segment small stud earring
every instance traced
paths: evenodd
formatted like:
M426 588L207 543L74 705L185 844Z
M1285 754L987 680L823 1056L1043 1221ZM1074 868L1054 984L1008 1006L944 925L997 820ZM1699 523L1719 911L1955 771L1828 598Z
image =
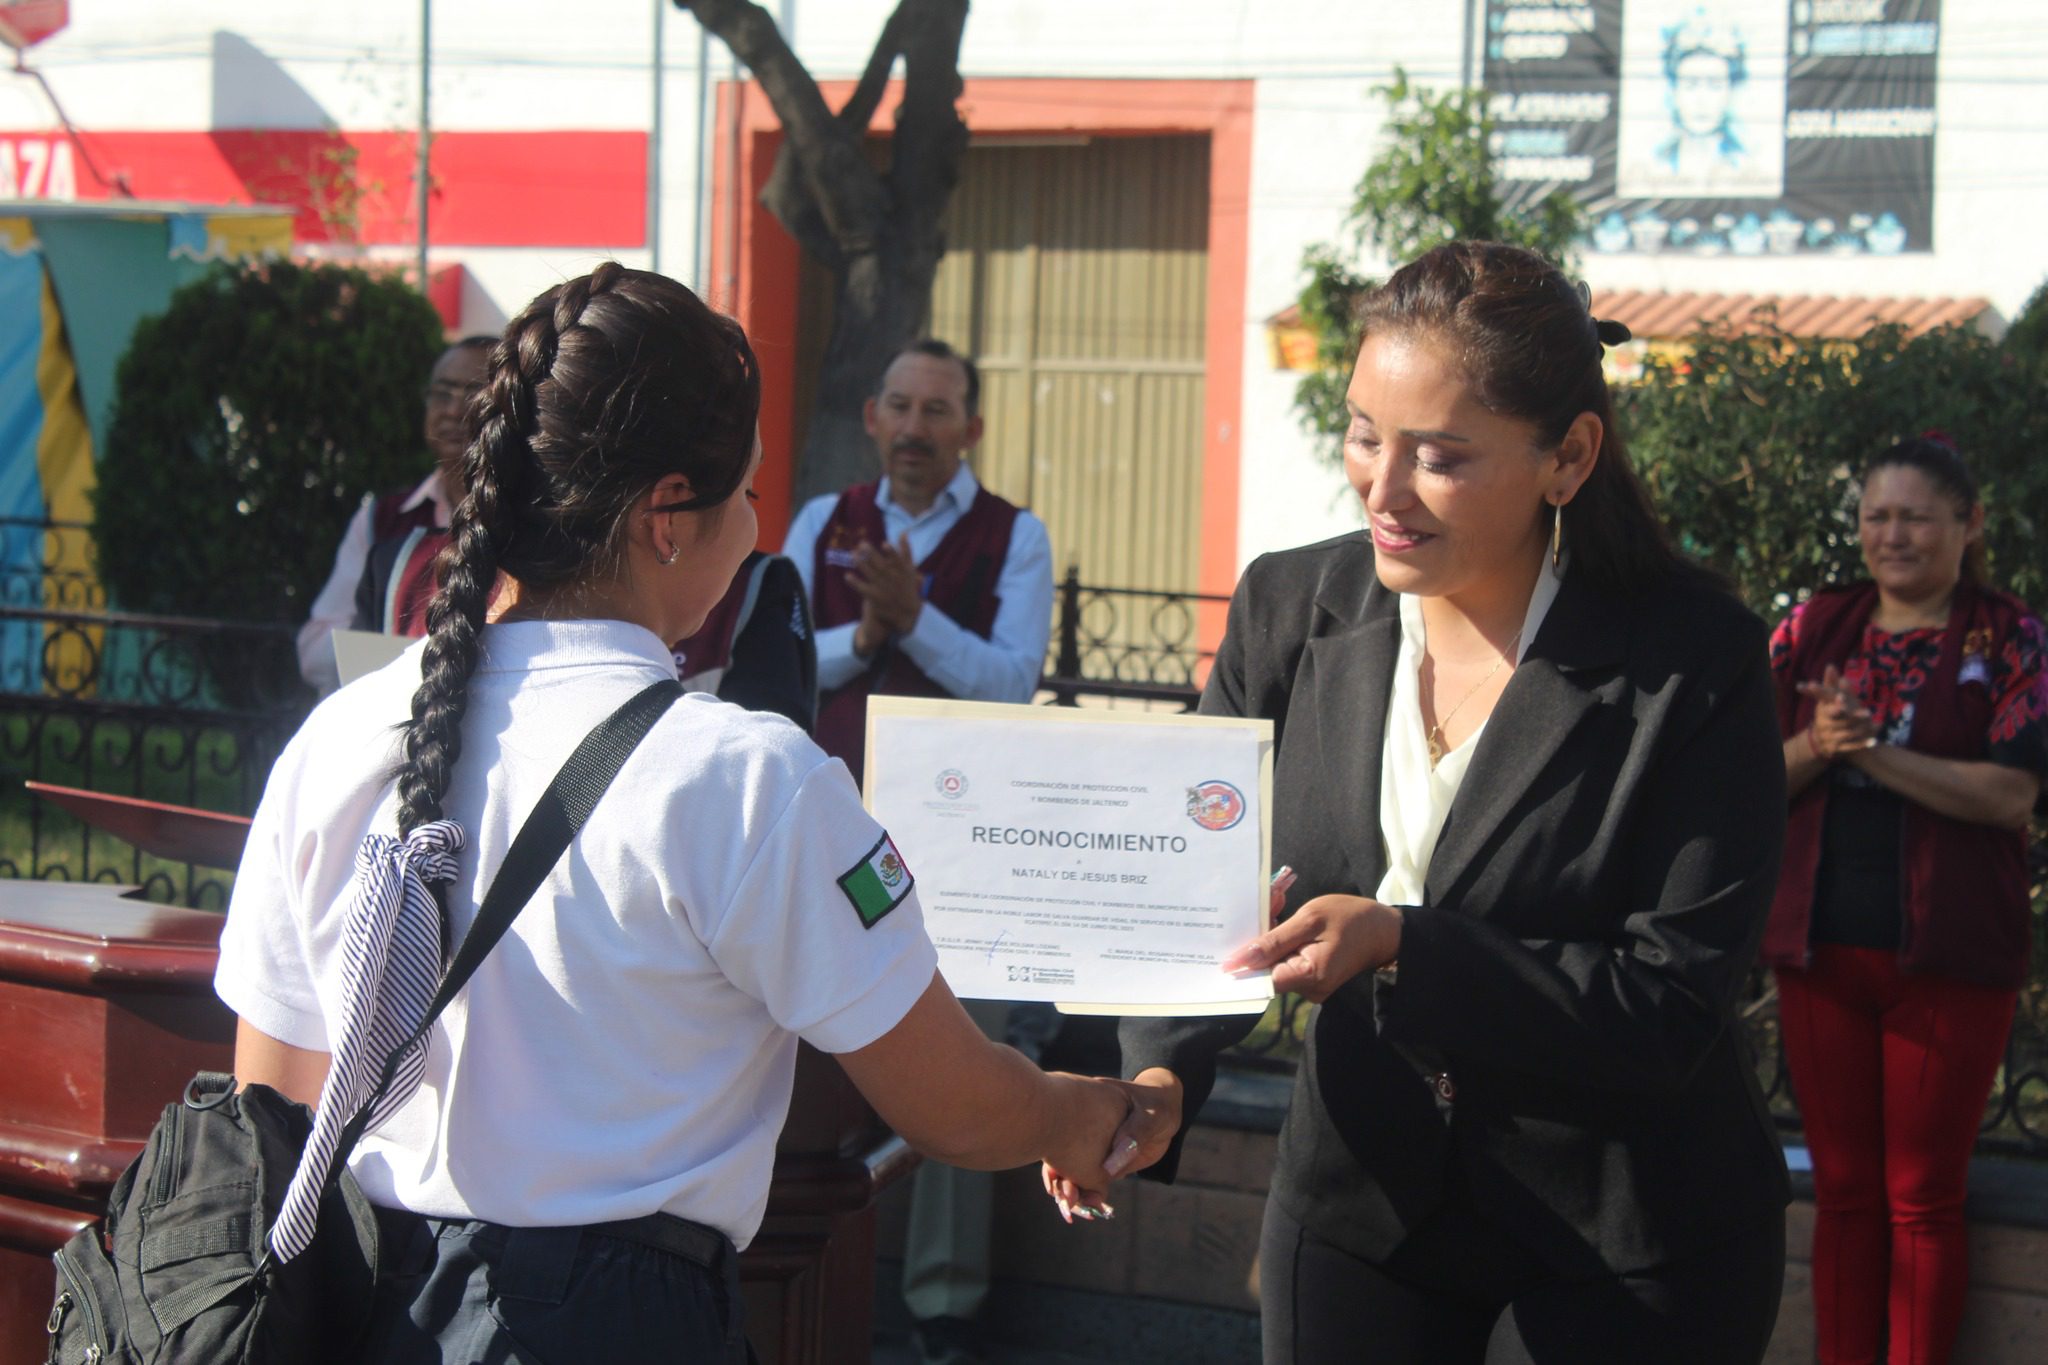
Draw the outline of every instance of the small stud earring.
M680 556L681 550L680 545L674 545L666 556L657 555L657 563L663 566L668 566L674 564Z

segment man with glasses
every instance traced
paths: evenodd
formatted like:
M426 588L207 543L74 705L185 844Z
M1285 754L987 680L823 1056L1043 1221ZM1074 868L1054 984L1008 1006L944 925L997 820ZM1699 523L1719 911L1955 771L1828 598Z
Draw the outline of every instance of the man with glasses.
M330 639L336 629L350 626L357 616L356 593L375 545L401 540L414 531L446 528L462 491L460 463L470 441L467 414L471 400L484 384L489 353L498 338L472 335L453 344L436 361L425 390L424 437L437 466L418 486L365 496L338 545L331 575L315 598L308 619L296 637L301 676L324 693L337 687L339 679Z

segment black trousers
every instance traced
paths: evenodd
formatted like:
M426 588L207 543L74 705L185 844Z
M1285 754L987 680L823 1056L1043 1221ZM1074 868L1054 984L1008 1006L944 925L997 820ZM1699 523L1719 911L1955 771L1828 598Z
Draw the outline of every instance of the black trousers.
M1644 1270L1586 1280L1562 1280L1478 1211L1468 1197L1455 1197L1381 1265L1353 1256L1307 1231L1270 1198L1266 1209L1260 1260L1265 1365L1481 1365L1500 1314L1508 1310L1535 1365L1751 1365L1761 1360L1775 1324L1785 1271L1783 1218L1682 1260Z
M664 1215L580 1228L513 1228L484 1222L447 1220L379 1208L381 1270L364 1365L575 1365L595 1359L738 1365L752 1359L742 1331L736 1252L730 1240L713 1229Z

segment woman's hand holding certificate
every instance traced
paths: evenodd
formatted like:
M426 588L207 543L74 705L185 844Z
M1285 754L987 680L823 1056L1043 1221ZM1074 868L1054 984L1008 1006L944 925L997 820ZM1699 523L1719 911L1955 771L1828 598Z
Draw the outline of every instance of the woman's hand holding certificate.
M1228 955L1221 965L1234 973L1270 973L1275 992L1291 992L1321 1003L1353 976L1392 964L1398 956L1402 929L1402 910L1365 897L1331 894L1308 900L1292 916Z

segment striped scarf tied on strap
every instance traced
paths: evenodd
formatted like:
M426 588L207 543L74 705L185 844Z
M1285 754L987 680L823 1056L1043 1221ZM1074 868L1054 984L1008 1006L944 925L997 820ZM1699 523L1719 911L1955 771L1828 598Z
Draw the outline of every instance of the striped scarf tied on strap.
M442 915L430 885L454 880L465 835L457 823L438 819L419 826L402 840L371 832L359 846L343 932L343 1002L336 1042L309 1138L270 1235L270 1250L278 1263L288 1262L312 1243L322 1196L339 1136L370 1100L389 1059L422 1023L439 985L445 962ZM395 1069L391 1085L377 1100L367 1128L382 1124L414 1095L425 1073L426 1039L422 1037Z

